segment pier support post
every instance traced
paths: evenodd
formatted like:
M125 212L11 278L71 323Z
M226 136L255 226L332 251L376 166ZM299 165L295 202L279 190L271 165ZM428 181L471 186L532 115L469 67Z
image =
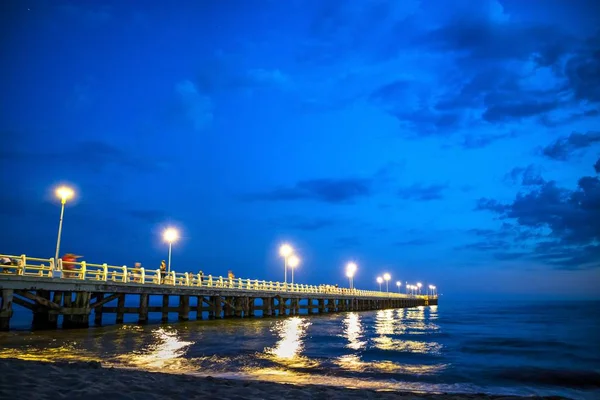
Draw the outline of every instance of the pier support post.
M279 297L278 304L278 310L279 308L278 316L285 316L286 314L286 299Z
M148 321L148 312L149 294L140 294L140 301L139 312L138 323L141 324L146 324Z
M273 298L270 297L266 298L262 298L262 305L263 303L262 313L263 317L271 317L272 315L272 299Z
M169 302L169 295L163 295L162 303L162 307L161 312L162 312L161 319L162 322L168 322Z
M311 298L308 298L307 301L307 313L308 315L312 315L313 313L313 302Z
M180 295L179 298L179 315L178 317L179 321L188 321L189 319L189 312L190 308L189 303L189 296L185 295Z
M94 324L97 326L101 326L102 322L103 306L99 306L94 308ZM99 293L95 294L96 302L102 301L104 298L104 293ZM56 294L55 297L56 299Z
M203 314L203 309L204 297L202 296L197 296L196 316L196 320L202 320Z
M76 296L74 306L70 294L68 299L71 304L71 307L65 309L63 320L63 328L67 329L74 328L85 328L89 327L90 302L91 292L76 292Z
M0 310L0 331L8 331L10 326L10 320L12 316L13 312L12 308L13 290L11 289L4 289L1 291L2 295L2 304Z
M232 307L233 299L230 297L225 297L224 300L224 308L223 315L224 313L224 318L231 318L233 315L234 311L234 307Z
M325 299L318 299L318 313L321 314L325 312Z
M255 315L255 302L256 298L250 297L251 298L247 298L247 316L250 317L254 317Z
M54 311L40 304L36 303L35 307L33 311L33 316L32 329L52 329L57 327L57 315L56 311ZM50 301L51 297L51 293L45 290L38 290L36 294L37 296L46 300Z
M125 298L125 294L121 294L118 298L117 309L116 319L116 323L119 324L123 323L124 319Z

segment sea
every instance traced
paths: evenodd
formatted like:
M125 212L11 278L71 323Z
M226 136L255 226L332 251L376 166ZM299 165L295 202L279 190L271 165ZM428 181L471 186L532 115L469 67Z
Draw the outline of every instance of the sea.
M153 371L298 384L320 384L356 388L443 393L480 393L518 395L557 395L575 399L600 399L600 301L490 301L473 297L469 299L440 299L439 305L400 309L270 318L227 319L175 322L176 314L167 324L156 320L161 314L150 314L151 323L137 326L134 315L124 325L116 325L108 319L105 326L73 330L29 331L30 314L17 312L13 322L14 330L0 334L0 357L14 357L33 360L64 360L101 361L104 365Z

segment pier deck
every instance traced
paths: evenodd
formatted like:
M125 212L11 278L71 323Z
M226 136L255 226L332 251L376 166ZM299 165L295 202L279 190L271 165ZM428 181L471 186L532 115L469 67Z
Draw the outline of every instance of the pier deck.
M52 329L58 326L58 316L62 315L63 328L87 327L93 311L95 324L102 324L103 314L116 313L116 323L122 323L124 314L137 314L139 323L146 323L150 312L161 312L163 321L167 321L169 312L177 312L179 320L186 321L193 312L198 320L206 311L208 318L253 317L258 310L265 317L296 315L303 309L309 314L345 311L358 311L433 305L437 304L437 296L426 296L342 288L329 285L313 285L293 284L252 279L214 277L195 274L173 272L161 277L160 270L148 270L81 262L63 266L62 260L33 258L24 256L7 256L18 261L10 266L0 266L0 291L2 298L0 310L0 330L8 330L13 312L13 303L33 312L32 328L37 329ZM126 307L125 296L139 296L139 305ZM162 296L162 306L151 306L151 296ZM178 296L179 306L173 306L169 304L171 296ZM195 298L195 305L190 306L190 298ZM115 301L117 306L108 306Z

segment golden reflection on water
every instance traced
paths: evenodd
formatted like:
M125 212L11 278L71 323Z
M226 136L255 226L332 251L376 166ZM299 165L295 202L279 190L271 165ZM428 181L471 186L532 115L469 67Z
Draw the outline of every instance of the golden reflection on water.
M118 356L117 359L127 365L139 368L165 371L165 369L176 370L186 370L190 365L190 361L183 358L188 347L194 344L194 342L183 341L179 337L176 330L169 330L161 327L153 330L152 334L154 341L141 351L136 351Z
M274 356L279 359L291 359L298 356L303 351L305 332L310 323L302 318L298 317L293 317L285 320L279 321L276 323L272 329L279 336L279 340L274 347L265 349L265 352Z
M367 342L361 339L363 338L364 332L358 313L348 313L346 318L342 321L345 327L344 333L349 342L346 347L350 348L354 350L358 350L366 348Z
M425 374L433 374L446 368L446 364L424 365L426 364L401 364L390 361L373 361L367 362L361 360L360 356L352 354L340 357L334 361L336 365L344 369L356 372L362 372L367 371L383 373Z

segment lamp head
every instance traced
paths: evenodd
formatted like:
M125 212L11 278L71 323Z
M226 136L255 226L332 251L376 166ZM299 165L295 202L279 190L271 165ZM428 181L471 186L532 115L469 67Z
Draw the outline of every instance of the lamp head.
M61 201L64 204L66 201L74 196L74 191L70 187L64 186L60 186L55 191L56 195Z
M292 255L289 259L288 261L288 265L292 268L294 268L298 266L300 262L300 260L296 255Z
M288 244L284 244L280 246L279 252L282 257L286 258L290 256L293 252L293 248Z
M383 279L387 281L388 281L392 278L391 277L389 273L385 273L383 276Z
M179 234L177 230L173 228L169 228L164 231L163 236L164 240L170 243L172 243L179 239Z
M383 281L382 277L377 277L377 283L381 284Z

